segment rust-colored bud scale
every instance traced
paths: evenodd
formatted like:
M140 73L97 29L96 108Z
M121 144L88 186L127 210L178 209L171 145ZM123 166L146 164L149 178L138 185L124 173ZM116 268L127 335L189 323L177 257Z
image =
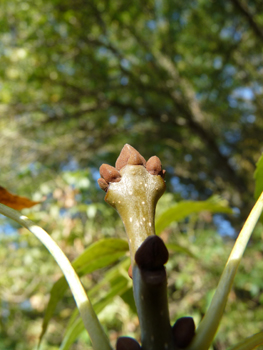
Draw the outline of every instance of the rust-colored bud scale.
M100 171L100 175L104 178L106 182L110 183L111 182L117 182L121 180L121 176L118 170L111 166L107 164L102 164L99 171Z
M146 168L149 173L153 175L161 175L162 173L162 167L160 159L156 156L153 156L148 160L146 164Z
M100 187L100 188L106 192L107 192L108 187L109 185L106 181L105 179L101 178L99 178L98 181L97 181Z
M123 147L123 148L116 162L115 166L118 171L128 164L133 165L141 165L146 166L146 162L144 158L136 149L131 146L127 144Z

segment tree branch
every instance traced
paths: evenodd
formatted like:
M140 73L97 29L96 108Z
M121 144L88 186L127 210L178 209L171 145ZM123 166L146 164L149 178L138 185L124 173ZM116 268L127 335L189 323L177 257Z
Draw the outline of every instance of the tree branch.
M242 3L238 0L231 0L233 4L247 20L250 25L250 26L256 35L260 40L263 40L263 29L259 27L252 14L250 13L248 8L246 4L244 3Z

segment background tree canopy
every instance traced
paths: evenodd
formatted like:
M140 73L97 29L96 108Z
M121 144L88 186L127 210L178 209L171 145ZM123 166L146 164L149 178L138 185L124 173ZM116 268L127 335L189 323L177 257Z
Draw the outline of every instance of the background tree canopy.
M123 145L128 143L135 147L147 158L155 154L159 156L167 173L168 192L173 192L162 201L164 207L181 199L206 199L213 194L219 194L240 211L239 216L230 218L235 229L240 228L253 203L255 165L262 151L263 116L263 4L261 0L231 0L225 1L191 0L165 1L47 0L2 0L0 6L0 113L1 185L14 192L40 199L45 195L48 199L41 207L27 212L58 240L71 258L76 257L87 244L106 236L123 236L123 228L116 214L103 204L103 193L99 192L96 183L99 165L106 162L113 165ZM18 297L11 298L6 291L3 296L2 333L5 349L25 349L23 341L36 343L48 291L60 274L54 267L44 248L26 235L5 235L0 236L5 244L0 253L9 276L5 273L0 283ZM179 276L183 263L174 259L177 279L170 294L176 299L188 298L187 288L196 290L194 300L188 301L190 314L197 306L205 310L204 297L210 289L216 286L219 273L218 260L224 265L225 261L216 249L223 251L227 242L213 234L216 222L205 216L172 228L177 234L188 233L193 238L194 230L202 230L196 242L196 252L205 243L204 229L209 229L207 260L214 253L214 270L209 270L211 262L196 267L192 260L186 263L188 272ZM256 282L246 281L246 288L241 282L229 308L233 310L232 327L243 311L246 319L252 320L251 309L261 304L261 283L257 274ZM69 293L59 311L45 345L47 349L57 349L62 329L61 319L67 319L73 303ZM199 273L208 283L201 293L198 280L192 287L188 276ZM100 278L95 274L84 280L88 288ZM244 332L242 328L231 334L230 339L238 338ZM216 350L230 344L223 336L222 347L218 342ZM34 258L46 263L38 266L31 265ZM3 233L14 232L6 223L3 227ZM250 260L243 270L248 273L252 268ZM26 328L29 333L22 342L21 337ZM237 299L242 302L238 309L233 306ZM23 304L25 300L30 301L32 310ZM223 332L227 333L231 326L227 322ZM21 269L21 258L27 268ZM260 318L256 327L263 326ZM182 315L188 310L179 309ZM244 304L249 301L249 311ZM75 349L83 349L77 343Z
M263 6L261 1L251 1L246 4L242 1L155 1L133 2L83 1L34 1L2 1L1 38L1 141L4 152L2 168L3 180L14 187L14 175L10 174L10 163L15 174L32 166L38 175L73 163L78 167L97 166L103 161L113 162L124 143L139 145L141 153L148 156L154 152L158 153L171 176L176 176L173 183L176 191L181 189L185 197L206 197L216 192L226 195L232 203L246 212L251 201L253 190L251 176L260 153L263 123L262 114L262 74Z

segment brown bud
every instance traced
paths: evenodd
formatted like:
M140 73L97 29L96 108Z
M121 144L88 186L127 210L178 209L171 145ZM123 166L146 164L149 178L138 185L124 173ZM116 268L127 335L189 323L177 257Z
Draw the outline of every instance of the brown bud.
M100 188L106 192L107 192L107 191L109 184L104 180L106 179L100 178L97 180L99 187L100 185Z
M141 347L138 342L134 339L129 337L121 337L117 339L116 350L140 350L141 348Z
M127 144L125 144L115 164L116 169L119 170L128 164L133 165L146 165L146 162L144 158L136 149L131 146Z
M162 267L167 261L169 257L168 251L162 239L158 236L153 235L146 238L145 240L141 245L136 252L135 256L135 260L139 268L149 270L154 270Z
M130 156L128 160L128 164L133 165L144 165L145 167L146 163L146 162L143 156L141 156L139 152L134 149L135 152L131 152Z
M113 167L107 164L102 164L99 170L100 171L100 175L106 180L106 182L110 183L111 182L118 182L121 180L121 176L119 172Z
M195 334L195 325L192 317L182 317L176 321L173 327L172 326L172 331L174 339L175 345L180 348L186 348L191 342Z
M162 175L162 167L160 159L156 156L152 156L147 162L146 164L146 168L149 173L153 175Z

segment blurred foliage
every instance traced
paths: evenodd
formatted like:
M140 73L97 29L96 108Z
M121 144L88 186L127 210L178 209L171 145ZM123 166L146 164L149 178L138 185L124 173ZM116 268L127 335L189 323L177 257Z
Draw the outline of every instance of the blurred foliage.
M49 215L51 219L45 225L51 224L51 234L63 248L72 261L76 257L76 269L84 269L82 280L101 320L108 331L113 346L118 336L124 334L139 337L138 321L136 316L132 294L132 284L127 273L129 262L124 253L128 244L108 239L97 238L103 230L104 225L99 229L96 224L101 215L107 217L107 212L114 213L110 207L103 203L96 203L93 208L105 207L103 213L97 212L94 217L88 218L89 204L82 204L82 209L86 205L85 220L80 213L67 211L67 220L61 215L52 216L47 210L47 204L43 204L43 210L36 208L24 211L34 220L43 223L42 215ZM61 273L49 254L38 241L23 229L18 228L19 235L5 224L1 226L6 230L1 236L0 256L2 261L1 268L5 272L0 274L1 296L1 337L5 348L15 349L34 348L38 342L45 313L48 309L49 291L56 296L55 290L60 290ZM192 315L197 325L208 305L233 244L233 238L228 236L224 237L216 234L211 215L207 210L187 216L186 220L170 223L161 235L170 250L170 257L167 267L171 318L174 322L179 316ZM239 340L260 330L262 326L262 263L263 246L262 241L262 226L259 225L237 275L234 288L231 292L223 322L215 342L215 347L226 348ZM51 307L52 317L49 321L49 326L42 342L41 349L58 349L61 343L61 349L78 349L91 348L91 343L83 331L83 325L76 312L73 299L68 291L64 291L59 297L59 302L55 309ZM116 244L124 249L120 262L112 266L103 267L104 256L108 259L107 254L112 248L104 244L108 240L117 251L112 256L112 261L119 257ZM161 199L157 209L157 221L168 210L164 207L176 206L172 194L165 194ZM124 237L123 227L118 229L119 219L112 216L112 227L116 230L115 234ZM68 200L65 196L64 201L50 207L54 213L54 207L59 212ZM89 234L96 227L98 236L93 232L93 245L88 240ZM78 225L84 227L83 233L78 233ZM101 254L95 254L98 246L102 248ZM92 265L84 266L87 258ZM87 249L88 255L85 250L85 245L90 245ZM103 269L91 272L98 267ZM83 266L77 263L83 260ZM196 207L193 201L193 212ZM66 231L70 226L71 232Z
M168 172L169 189L178 192L185 198L204 199L218 192L240 209L243 219L252 203L252 195L254 188L251 175L262 150L262 93L262 74L263 6L261 0L244 1L240 0L218 1L195 0L126 2L122 0L111 2L103 0L96 1L38 0L33 3L28 0L2 0L1 5L0 40L0 109L1 147L3 154L1 165L3 186L17 193L17 187L27 194L46 180L53 180L61 169L93 167L97 168L105 160L113 164L123 144L127 142L134 146L140 145L140 151L146 158L157 152Z
M167 265L171 316L173 320L184 315L192 315L197 323L205 312L237 233L252 206L254 189L253 172L262 150L263 113L262 94L262 79L263 3L259 0L218 0L139 1L65 0L2 0L0 6L0 113L1 185L12 192L29 197L36 201L46 198L42 204L23 212L49 232L72 262L88 247L105 238L125 238L123 226L115 211L103 202L103 193L96 184L99 166L105 162L113 165L123 145L130 142L147 158L157 153L167 171L167 193L161 200L157 210L159 218L169 208L176 208L182 199L206 201L212 195L219 195L235 209L235 215L213 217L209 211L191 212L190 216L165 228L161 236L170 248L171 257ZM36 239L21 228L0 217L0 348L14 350L34 349L37 344L51 288L62 275L52 258ZM214 345L214 350L221 350L262 329L262 226L258 225L236 278L223 322ZM115 264L82 276L82 282L87 290L93 291L93 298L113 345L120 334L139 336L138 325L123 257ZM68 337L75 324L75 332L81 335L70 348L74 350L91 349L89 339L81 330L71 293L67 290L55 309L41 346L42 350L58 350L65 333ZM262 186L260 165L256 177L257 185Z

